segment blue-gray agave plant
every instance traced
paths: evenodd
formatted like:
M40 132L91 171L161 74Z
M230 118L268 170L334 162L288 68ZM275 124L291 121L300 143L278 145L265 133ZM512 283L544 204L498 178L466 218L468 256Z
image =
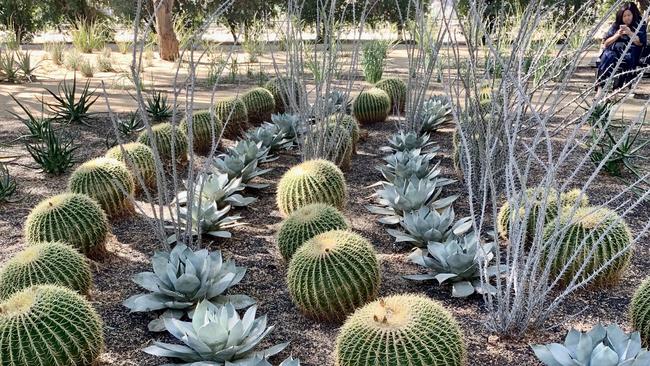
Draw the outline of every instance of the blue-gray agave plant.
M263 146L263 143L259 141L258 142L246 140L240 140L234 147L228 148L227 154L222 154L222 156L243 156L246 165L256 160L260 163L267 163L275 160L279 157L273 157L269 156L270 148L266 146Z
M255 350L264 337L273 330L274 326L267 327L267 316L256 318L256 306L250 307L241 319L231 303L217 306L208 301L203 300L197 307L191 322L186 322L176 319L169 318L164 320L165 329L185 345L154 342L153 346L145 348L144 352L153 355L178 359L183 362L174 365L197 366L217 366L234 365L258 365L263 360L280 352L287 347L288 343L279 344L263 350Z
M269 184L255 184L250 182L257 177L267 173L273 169L259 169L257 159L246 164L246 158L242 155L232 156L228 155L221 158L213 158L213 167L219 172L228 174L228 178L231 179L241 178L242 184L249 188L259 189L267 187Z
M430 136L427 134L419 135L414 132L403 133L405 132L401 131L400 132L391 136L388 141L389 145L380 148L381 151L389 153L399 151L409 151L418 149L425 153L432 153L439 150L439 146L434 146L434 142L430 141Z
M194 203L190 209L187 207L180 207L178 212L179 226L182 229L189 226L192 236L204 235L213 237L230 238L232 234L227 230L234 227L244 225L244 223L238 222L242 217L238 215L228 216L232 206L226 206L220 209L217 203L213 201L202 200ZM178 239L175 233L166 240L170 244L175 243ZM175 230L176 226L166 226L167 229Z
M485 281L481 282L480 266L486 267L486 280L506 270L503 266L496 265L488 266L494 259L494 242L482 244L473 231L459 237L452 236L446 243L429 243L426 250L418 248L414 250L409 257L414 263L426 267L429 273L420 275L408 275L404 278L418 281L429 280L437 280L440 285L446 282L452 282L452 297L466 297L476 292L480 294L486 293L491 294L496 293L496 288Z
M539 360L546 366L643 366L650 365L650 352L642 346L639 332L627 334L616 325L603 326L599 324L588 332L583 333L573 329L567 334L564 344L553 343L545 345L531 345L532 349Z
M392 225L398 224L406 213L414 211L426 206L436 209L443 209L449 206L457 199L458 195L438 199L442 192L441 187L452 182L446 178L429 180L430 179L420 179L413 177L407 180L398 180L394 183L384 182L380 182L371 186L381 185L384 188L379 190L374 194L379 197L378 201L380 206L366 206L366 208L374 214L385 215L377 220L383 224Z
M237 361L234 363L226 362L225 366L274 366L264 358L256 357L251 360ZM300 366L300 360L289 357L277 366Z
M396 242L408 242L417 247L424 248L430 243L444 243L454 236L462 236L472 228L472 222L470 217L466 217L454 222L455 218L453 207L448 207L440 212L425 206L417 210L405 214L402 218L399 223L403 231L387 228L388 233L396 238Z
M245 189L240 177L230 179L227 173L223 173L216 170L212 172L207 172L199 175L195 181L193 192L196 201L201 200L216 202L219 208L222 208L229 205L240 207L247 206L257 200L257 198L249 197L245 197L238 193ZM183 191L178 193L174 203L181 205L186 205L188 198L188 191Z
M284 131L276 124L265 123L258 127L248 131L245 136L245 139L257 143L261 143L263 147L269 148L271 152L274 152L283 149L288 149L293 146L293 139L288 137Z
M418 119L420 128L420 134L430 133L434 132L443 125L451 121L452 114L451 108L452 108L450 99L444 96L433 96L423 103Z
M407 151L399 151L384 158L387 164L377 168L388 182L394 182L398 179L407 180L414 176L420 179L431 179L438 178L440 184L449 184L456 181L440 177L441 171L439 167L439 162L432 166L432 160L436 154L421 154L419 149Z
M300 116L295 114L290 114L285 113L281 114L272 114L271 119L273 125L277 126L285 138L293 142L295 142L300 134L303 132L300 125Z
M149 323L150 331L164 331L164 319L171 318L180 318L187 312L191 312L195 305L204 300L217 304L232 303L234 307L240 309L252 305L256 301L245 295L225 295L226 291L240 282L246 273L246 268L236 266L234 262L230 260L224 262L220 251L209 252L205 249L195 252L179 242L170 253L157 251L152 258L153 272L143 272L133 276L133 281L150 292L132 296L122 303L133 312L146 312L160 310L167 310L158 318Z

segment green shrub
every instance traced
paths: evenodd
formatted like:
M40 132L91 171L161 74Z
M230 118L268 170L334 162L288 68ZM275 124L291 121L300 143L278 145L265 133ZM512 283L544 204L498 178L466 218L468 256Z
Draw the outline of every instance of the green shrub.
M84 257L65 243L53 242L51 243L42 243L28 247L8 261L0 271L0 299L6 299L15 293L34 285L43 285L48 284L66 287L78 292L83 295L87 295L92 285L92 277L89 265Z
M254 126L261 124L263 122L271 122L271 116L275 109L275 100L273 94L265 88L258 87L251 90L244 94L241 98L245 105L248 113L248 122Z
M52 285L38 285L15 294L0 305L0 364L10 366L49 366L53 365L70 366L95 364L104 347L102 321L90 303L72 290Z
M343 209L346 198L346 185L344 176L340 169L330 161L318 159L319 160L310 160L293 167L282 176L277 188L276 199L280 212L285 216L302 207L312 203L324 203L329 204L339 209Z
M343 215L335 208L327 204L319 203L304 206L295 211L287 218L282 223L278 232L277 241L278 247L284 259L288 262L299 247L308 240L319 234L332 230L345 230L349 228Z
M79 51L85 53L91 53L95 50L103 49L106 42L105 34L106 32L106 28L103 24L96 22L88 22L80 20L74 23L75 29L72 30L72 45Z
M139 134L137 141L150 147L155 150L152 146L156 146L161 159L165 162L171 162L174 155L177 163L180 162L185 162L187 159L187 136L184 131L174 127L169 123L162 123L152 127L152 135L153 141L151 141L146 129ZM175 135L172 147L172 140Z
M640 332L642 343L647 347L650 343L650 277L647 277L641 284L635 292L632 299L629 310L631 323L634 329Z
M365 80L370 83L374 84L381 80L386 59L389 50L391 46L391 41L381 40L373 40L363 45L361 64L362 64Z
M86 162L81 165L73 172L68 181L68 190L74 193L85 194L97 201L108 216L113 217L130 214L134 212L133 204L128 197L133 195L135 186L133 177L124 163L112 158L100 157Z
M361 92L354 101L353 106L353 115L362 125L385 121L388 116L391 106L390 98L387 93L380 89L376 88L373 88L366 91Z
M405 109L407 85L401 79L397 78L387 78L378 82L375 87L384 91L388 94L391 102L391 109L394 114L397 114L397 112L404 112Z
M263 87L271 92L275 100L275 112L279 114L288 112L292 106L291 100L293 99L296 105L300 106L300 84L295 80L288 77L275 77L266 82L265 86Z
M80 70L83 76L89 78L94 76L94 66L89 60L85 59L81 62L80 66Z
M380 268L374 248L367 240L352 232L340 230L334 230L317 235L306 242L295 252L290 262L287 277L289 292L294 302L302 312L311 317L319 319L342 320L357 308L374 299L379 288L380 282Z
M592 281L595 285L609 285L617 281L628 265L632 254L631 244L632 240L631 234L627 225L615 212L605 208L584 207L579 209L572 216L571 209L566 209L562 214L547 225L544 232L544 242L548 243L553 233L559 229L557 225L568 226L566 233L559 244L559 249L556 255L547 259L552 261L551 268L551 276L557 276L565 265L569 264L569 260L576 254L568 268L563 274L563 282L571 281L576 275L585 262L592 248L597 244L597 247L581 273L579 279L585 278L593 274L621 251L625 251L597 274ZM584 240L585 244L578 248ZM598 244L595 243L602 237Z
M212 118L210 110L200 110L193 113L192 123L193 149L196 153L203 155L207 155L211 150L213 143L213 138L216 145L218 143L221 134L222 126L216 115ZM186 117L181 122L179 126L180 129L189 135L189 127Z
M116 146L108 150L105 156L122 162L130 169L135 183L140 182L137 178L139 173L144 181L144 184L149 188L156 188L156 171L154 154L151 148L141 143L135 142L122 145L122 147ZM136 191L140 188L140 184L135 184Z
M100 72L109 72L113 71L112 61L111 54L111 49L109 48L104 48L101 54L97 56L97 67Z
M65 193L48 198L40 202L29 214L25 223L25 236L27 243L31 245L43 242L63 241L83 253L92 258L100 258L104 255L106 250L104 245L109 231L108 221L105 214L97 202L85 195L73 193Z
M243 134L248 128L248 114L245 103L240 98L232 97L217 102L215 106L215 118L222 122L224 129L223 137L234 140L243 135Z
M466 364L466 350L461 329L452 315L443 307L436 302L421 295L404 294L392 296L369 303L349 317L341 329L336 341L335 362L338 366L408 365L413 366L461 366Z
M65 67L70 70L75 71L79 71L84 60L84 58L81 54L77 49L70 49L65 55Z
M44 49L48 54L52 62L56 65L61 65L63 62L65 46L65 42L52 42L44 44Z

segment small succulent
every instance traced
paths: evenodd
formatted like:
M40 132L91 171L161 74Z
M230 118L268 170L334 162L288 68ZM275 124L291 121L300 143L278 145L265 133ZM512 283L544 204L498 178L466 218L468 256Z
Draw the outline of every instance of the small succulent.
M389 145L380 148L381 151L390 153L398 151L406 151L419 149L420 151L428 153L436 152L439 148L438 146L434 146L434 142L430 141L430 136L427 134L419 135L414 132L405 133L401 130L399 134L395 134L388 139Z
M244 225L238 221L242 217L237 215L233 216L227 216L232 206L226 206L220 209L217 203L213 201L200 200L194 203L191 208L183 207L179 207L179 222L182 229L189 224L192 236L204 235L212 237L231 238L231 233L227 230L234 227ZM178 241L178 239L175 233L167 239L170 244ZM175 229L175 226L170 226L169 229Z
M409 257L414 263L426 267L429 273L422 275L412 275L404 276L405 278L418 281L436 279L441 285L446 282L452 282L452 297L466 297L471 295L475 292L481 294L485 293L492 294L496 293L496 288L488 283L481 283L480 262L486 267L494 258L494 242L482 244L474 232L470 232L460 237L452 236L446 243L437 243L433 242L427 245L427 249L416 249ZM504 266L494 265L486 268L486 274L488 278L497 275L505 270Z
M231 179L241 178L241 182L247 187L255 189L267 188L268 184L256 184L250 183L253 179L267 173L272 170L271 168L267 169L259 169L257 160L254 160L247 164L243 155L241 156L225 156L221 158L215 158L213 161L214 168L219 172L228 174L228 178Z
M447 98L443 96L433 96L423 103L422 108L418 117L420 135L421 134L434 132L439 128L450 121L451 117L451 101Z
M443 209L449 206L457 199L458 195L437 199L442 192L440 188L448 183L448 180L437 180L420 179L412 177L408 180L397 180L395 183L383 182L378 183L384 188L377 191L376 194L379 198L379 202L380 206L367 206L367 209L373 213L385 216L377 220L383 224L394 225L399 223L402 216L409 212L417 210L427 205L435 209Z
M272 124L278 126L280 130L284 134L286 138L291 140L295 140L301 132L300 123L300 119L298 115L292 114L282 113L284 114L273 114L271 117Z
M324 111L325 115L332 115L336 113L352 114L352 103L346 94L338 90L332 90L328 95L323 98Z
M203 300L218 304L230 302L237 309L245 308L253 304L254 300L245 295L223 295L227 290L241 281L247 270L243 267L237 267L233 261L224 262L220 251L209 252L205 249L195 252L183 244L179 242L171 252L156 252L152 259L153 272L143 272L133 276L133 282L152 292L131 296L123 304L133 312L146 312L158 310L166 310L160 317L149 323L149 330L154 331L164 331L164 320L168 318L181 318L186 311L190 311L196 304Z
M246 140L256 143L261 143L263 147L269 148L271 152L273 152L282 149L289 149L293 144L293 140L286 135L282 128L275 124L264 123L259 127L248 131L245 136Z
M419 179L427 179L431 180L440 176L441 170L438 168L439 162L432 166L432 160L436 154L433 153L421 154L419 149L405 151L398 151L384 158L387 164L377 168L388 182L394 182L398 179L409 179L416 176ZM453 183L452 179L437 178L441 180L447 180Z
M173 113L172 107L168 104L167 99L167 94L161 91L153 90L151 94L147 96L146 101L146 111L150 118L155 122L160 122L168 119L172 117Z
M274 326L267 327L267 319L265 315L255 319L257 307L253 306L249 308L241 319L232 303L219 306L205 300L198 304L191 323L169 318L164 320L165 328L174 336L186 345L170 344L155 341L153 346L145 347L144 352L152 355L179 359L184 362L175 365L195 366L200 365L210 366L239 365L260 365L260 359L265 359L282 351L289 343L282 343L260 351L255 351L255 347L273 330ZM290 365L296 363L286 363Z
M417 210L405 214L402 218L399 223L405 231L391 229L387 229L388 233L396 238L396 242L410 242L413 246L424 248L430 243L443 243L453 236L461 236L473 227L470 217L462 218L454 223L455 216L453 207L447 207L442 212L425 206Z
M239 207L244 207L249 205L257 200L256 198L242 196L239 192L246 188L241 182L241 178L229 179L228 174L216 171L216 172L201 174L194 183L194 194L196 198L200 197L205 200L217 203L219 208L228 205ZM175 202L181 205L187 204L188 191L181 191L177 196Z
M531 346L537 358L546 366L640 366L650 364L650 352L642 346L639 332L627 334L616 325L603 326L598 324L588 332L583 333L573 329L566 336L564 344L553 343L545 345L535 345Z
M0 203L5 202L13 202L12 196L16 193L17 186L16 182L13 176L9 173L8 169L4 163L0 162Z
M143 122L138 112L131 112L123 119L118 119L117 127L119 132L122 136L127 137L134 133L138 133L145 129L144 128Z
M228 149L227 155L234 156L244 156L244 164L248 164L255 160L259 163L264 163L273 161L277 159L277 157L273 158L269 156L270 151L270 147L263 146L263 142L256 142L245 140L241 140L233 147Z

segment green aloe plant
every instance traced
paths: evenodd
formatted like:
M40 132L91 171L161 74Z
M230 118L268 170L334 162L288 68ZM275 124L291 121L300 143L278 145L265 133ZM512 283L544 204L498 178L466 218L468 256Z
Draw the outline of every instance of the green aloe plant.
M240 282L246 273L246 268L236 266L233 261L224 261L220 251L209 252L206 248L195 252L182 243L178 243L171 252L156 252L152 259L153 272L143 272L133 276L133 281L150 292L132 296L122 303L133 312L146 312L160 310L166 311L158 318L149 323L149 330L154 331L164 331L164 320L170 318L180 319L186 312L190 312L200 301L205 300L216 304L231 303L233 307L240 309L245 308L253 304L254 300L245 295L225 295L226 291Z
M60 122L71 124L78 124L89 125L88 122L92 118L93 114L88 111L98 99L98 95L94 95L94 91L90 91L90 81L88 80L80 93L77 92L76 83L76 72L71 86L65 80L58 85L58 94L48 89L47 90L54 99L54 103L45 103L55 115L53 119Z
M45 131L42 141L30 142L26 142L25 145L27 150L34 160L43 171L49 174L60 175L64 173L76 163L75 152L80 146L75 144L74 139L70 137L63 138L56 133L49 123Z
M255 350L263 339L273 330L274 326L267 327L267 320L266 316L255 318L257 307L253 306L249 308L241 319L232 303L219 306L205 300L198 304L191 323L169 318L164 320L165 328L176 338L184 343L183 345L155 342L153 346L145 348L144 352L153 355L178 359L183 362L175 365L211 365L216 366L249 364L254 365L259 365L259 359L265 359L278 353L287 347L288 343L281 343L259 351Z

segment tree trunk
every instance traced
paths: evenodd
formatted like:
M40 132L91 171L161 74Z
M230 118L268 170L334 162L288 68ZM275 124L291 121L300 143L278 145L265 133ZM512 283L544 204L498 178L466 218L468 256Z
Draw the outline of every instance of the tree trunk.
M156 19L156 26L158 38L159 51L161 59L168 61L175 61L179 55L179 44L174 31L172 15L173 0L152 0L154 5L154 9L156 9L161 1L162 3L155 13Z

